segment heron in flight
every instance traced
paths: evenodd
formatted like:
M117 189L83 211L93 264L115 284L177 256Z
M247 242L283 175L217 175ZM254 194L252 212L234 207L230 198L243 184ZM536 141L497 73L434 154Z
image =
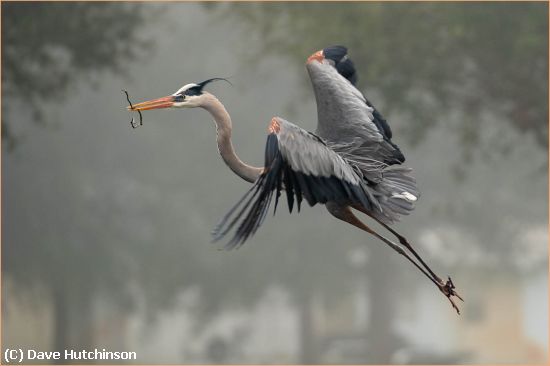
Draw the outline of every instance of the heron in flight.
M438 287L459 313L458 308L453 300L454 295L461 300L450 278L445 282L435 274L405 238L390 227L400 216L410 214L420 194L410 169L403 166L405 158L398 146L392 142L392 131L384 118L355 86L357 75L354 65L343 46L332 46L314 53L307 60L306 65L317 101L318 123L316 133L311 133L280 117L273 117L268 127L264 167L255 167L245 163L236 155L232 142L232 120L223 104L212 94L204 90L208 84L222 78L215 78L185 85L169 96L133 105L128 110L139 111L166 108L202 108L209 112L215 121L217 132L217 144L220 155L229 168L241 178L253 184L251 188L223 218L213 232L215 242L233 231L225 249L240 247L261 225L274 199L274 213L283 190L291 213L296 205L298 212L303 198L311 206L323 203L330 214L376 237L407 259ZM381 225L398 239L397 243L378 233L358 218L352 210L363 212Z

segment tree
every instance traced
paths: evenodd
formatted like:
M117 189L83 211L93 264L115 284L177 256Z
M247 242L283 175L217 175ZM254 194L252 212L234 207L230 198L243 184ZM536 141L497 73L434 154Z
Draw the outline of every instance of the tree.
M116 3L108 4L79 2L70 4L28 2L30 3L2 3L2 92L5 99L11 102L18 101L31 109L35 123L43 123L41 116L41 107L46 102L61 98L77 80L86 79L93 85L94 76L106 71L124 74L124 63L139 56L150 43L139 37L137 30L144 17L139 4ZM10 120L8 103L3 103L2 138L9 148L14 146L17 136L12 132L14 123Z
M72 3L2 3L2 91L4 97L2 127L2 141L13 148L19 136L11 131L18 121L10 118L10 108L18 103L28 107L33 114L32 121L42 124L41 110L45 102L62 98L78 80L85 79L93 83L93 78L102 72L124 72L124 63L138 55L148 43L137 36L138 23L143 20L141 5L129 4ZM37 180L50 179L51 185L37 186L33 192L22 193L33 197L43 210L49 208L52 212L25 212L28 207L20 207L8 198L3 202L4 224L9 223L14 214L23 214L29 227L20 233L14 224L4 236L3 257L3 272L21 288L42 287L50 293L54 312L54 346L56 350L68 349L71 344L91 345L92 306L95 293L99 291L121 291L121 266L110 253L109 243L115 233L102 222L94 222L94 215L88 216L86 220L75 222L88 203L83 202L77 175L65 174L66 180L57 181L61 176L40 176ZM98 256L103 259L101 268L91 267L90 257ZM61 208L57 204L64 201L68 203Z
M290 58L299 66L303 64L305 55L332 44L343 44L349 47L351 56L359 70L359 89L367 87L372 101L395 114L400 113L415 123L399 127L401 135L409 136L410 143L418 144L433 125L446 123L441 119L442 113L450 109L459 109L465 112L463 123L456 130L468 144L475 146L484 121L482 113L488 110L503 117L503 121L518 130L533 135L540 147L547 148L548 136L548 106L543 101L548 92L548 71L547 4L543 3L471 3L406 3L337 3L243 4L238 3L219 5L216 9L220 15L242 20L252 36L259 33L261 47L243 50L248 56L263 58L278 54ZM378 93L392 98L378 98Z

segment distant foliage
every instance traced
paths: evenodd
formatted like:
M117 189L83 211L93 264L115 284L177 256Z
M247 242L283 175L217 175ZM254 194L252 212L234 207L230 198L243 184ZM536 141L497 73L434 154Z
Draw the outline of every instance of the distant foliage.
M462 144L477 145L483 113L488 111L519 131L530 133L541 147L548 147L548 4L544 3L347 3L299 3L231 3L209 8L224 16L230 15L241 20L249 28L251 38L259 37L261 46L256 56L284 55L293 59L298 67L302 66L307 56L317 50L332 44L347 45L359 72L359 88L368 88L371 94L376 90L383 96L385 104L383 111L395 111L410 116L414 123L402 128L412 143L419 143L432 125L447 123L440 117L451 109L463 111L464 118L457 131ZM243 42L249 51L252 47L247 42Z
M137 36L137 31L144 17L141 4L123 3L87 3L83 2L71 3L50 2L40 3L36 2L16 3L2 3L2 92L4 97L16 97L34 112L35 121L40 122L41 103L57 98L61 98L75 81L106 70L117 73L124 73L124 63L138 55L147 46L147 42ZM12 142L10 133L9 119L4 112L9 111L9 106L3 103L2 137L4 141Z

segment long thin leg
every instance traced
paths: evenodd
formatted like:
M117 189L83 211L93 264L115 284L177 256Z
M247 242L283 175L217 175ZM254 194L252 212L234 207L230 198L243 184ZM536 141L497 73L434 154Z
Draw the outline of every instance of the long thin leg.
M390 227L375 217L369 212L365 210L363 206L358 205L356 206L354 205L353 207L358 210L364 213L376 221L385 228L389 231L398 239L400 243L407 248L432 276L436 281L442 284L444 283L431 269L424 261L420 256L412 247L406 238L398 233Z
M372 235L373 235L381 240L401 255L402 255L414 265L429 279L435 284L439 287L439 283L415 261L398 245L381 235L369 227L361 221L355 215L351 210L349 206L344 206L334 205L327 203L326 205L328 210L332 215L341 220L347 222Z
M406 253L401 247L390 240L379 234L365 224L358 218L355 215L351 210L350 206L343 206L329 201L326 205L329 212L335 217L341 220L349 223L368 233L377 237L397 252L402 255L408 260L439 288L439 289L448 299L455 310L460 314L459 309L451 298L453 295L458 297L462 300L456 293L454 290L454 285L450 279L450 277L445 285L437 276L433 277Z
M398 233L390 227L375 217L367 213L367 214L395 236L399 240L400 244L404 245L419 261L426 269L438 282L443 283L443 282L431 269L416 252L406 238Z
M444 283L431 269L423 260L417 252L413 248L406 238L378 219L374 217L368 213L365 213L372 218L389 231L399 240L400 244L404 245L434 278L437 281L442 284ZM447 283L444 285L452 287L449 289L452 293L452 295L456 296L462 301L464 301L458 293L454 290L454 286L449 276Z

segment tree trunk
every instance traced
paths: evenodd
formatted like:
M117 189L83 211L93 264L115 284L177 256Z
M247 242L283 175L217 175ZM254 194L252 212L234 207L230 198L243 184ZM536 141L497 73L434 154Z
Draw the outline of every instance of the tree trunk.
M53 284L52 294L53 296L53 316L54 320L53 327L53 351L57 351L63 353L65 349L69 349L69 332L68 295L63 283L57 282ZM62 359L55 362L65 364L70 362Z
M298 295L299 319L300 343L299 364L313 364L317 363L316 340L316 336L313 330L314 324L313 320L312 301L312 294L310 289L304 288Z
M93 287L80 286L80 283L71 284L66 281L56 281L53 285L53 315L54 319L53 340L53 350L63 353L66 349L85 350L90 350L94 347L93 331L94 327L92 310L93 292ZM65 364L74 362L62 359L55 362ZM86 363L86 360L81 360L76 363Z
M92 288L82 286L77 288L75 291L75 299L73 303L72 319L71 320L74 337L73 345L79 349L91 350L95 346L93 333L94 333L94 320L92 312L93 308L92 306L93 302L93 292ZM79 361L80 364L83 361Z
M385 247L380 246L378 247L373 247L371 252L373 260L369 261L366 267L367 280L369 281L369 322L367 334L368 350L369 359L365 361L371 364L390 364L392 356L397 349L401 347L401 344L393 329L393 321L395 317L395 301L394 290L397 285L396 280L394 275L395 267L390 258L393 253Z

